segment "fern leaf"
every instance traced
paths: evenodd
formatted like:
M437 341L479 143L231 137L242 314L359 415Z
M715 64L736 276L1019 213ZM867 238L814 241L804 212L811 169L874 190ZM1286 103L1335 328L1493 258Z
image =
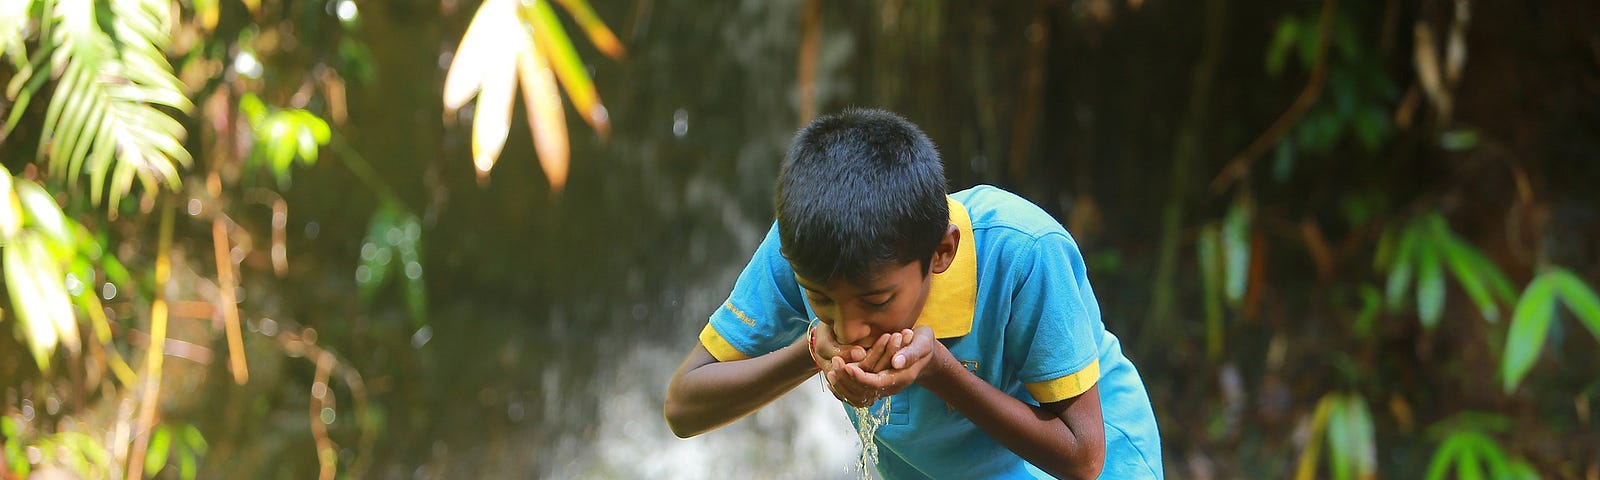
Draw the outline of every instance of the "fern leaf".
M111 210L132 190L135 179L148 192L164 186L175 189L179 186L178 165L188 166L191 159L181 143L186 130L168 111L187 112L192 106L161 50L169 44L169 6L158 0L135 0L101 3L91 0L60 0L49 13L59 25L52 32L55 48L50 57L53 70L61 73L47 112L41 140L41 156L48 157L50 173L74 178L87 174L90 178L92 202L99 204L107 192ZM109 8L109 30L103 30L96 18L96 8Z

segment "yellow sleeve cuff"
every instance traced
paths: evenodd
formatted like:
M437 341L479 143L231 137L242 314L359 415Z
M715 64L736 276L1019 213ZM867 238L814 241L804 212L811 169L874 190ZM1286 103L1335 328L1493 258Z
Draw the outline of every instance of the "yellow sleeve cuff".
M1035 399L1042 404L1061 401L1081 395L1095 385L1100 375L1100 368L1098 360L1094 360L1087 366L1075 373L1051 380L1025 384L1026 388Z
M712 356L720 362L727 362L747 359L749 357L741 352L724 339L712 326L709 322L700 333L699 338L700 342Z

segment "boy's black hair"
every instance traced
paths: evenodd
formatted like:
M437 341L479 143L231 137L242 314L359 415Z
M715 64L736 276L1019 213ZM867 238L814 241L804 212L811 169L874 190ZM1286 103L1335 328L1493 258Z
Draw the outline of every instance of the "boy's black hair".
M932 256L949 225L946 180L942 163L932 141L912 123L892 113L871 109L852 109L818 118L798 132L780 170L776 190L776 214L783 254L797 274L811 281L827 283L839 278L858 285L867 282L879 267L919 261L926 276Z

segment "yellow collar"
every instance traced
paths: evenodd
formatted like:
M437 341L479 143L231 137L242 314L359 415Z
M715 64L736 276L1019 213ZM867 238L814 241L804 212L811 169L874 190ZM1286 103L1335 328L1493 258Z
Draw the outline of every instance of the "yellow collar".
M937 338L947 338L963 336L971 331L975 313L977 290L977 271L974 236L970 217L964 205L950 197L949 201L950 222L958 227L960 236L953 262L945 272L934 274L928 298L916 324L930 326Z

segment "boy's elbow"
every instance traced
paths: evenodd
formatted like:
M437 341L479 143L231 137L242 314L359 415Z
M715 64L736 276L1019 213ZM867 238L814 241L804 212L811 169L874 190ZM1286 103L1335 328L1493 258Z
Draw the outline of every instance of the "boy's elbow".
M685 439L693 437L705 431L704 429L695 427L689 419L690 414L681 403L672 399L670 395L664 406L664 415L666 422L673 434L679 438Z

